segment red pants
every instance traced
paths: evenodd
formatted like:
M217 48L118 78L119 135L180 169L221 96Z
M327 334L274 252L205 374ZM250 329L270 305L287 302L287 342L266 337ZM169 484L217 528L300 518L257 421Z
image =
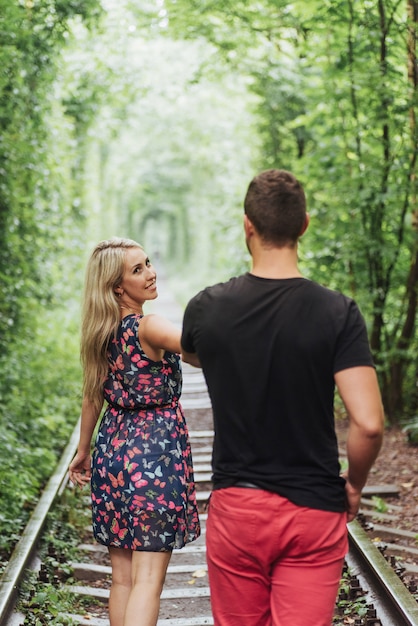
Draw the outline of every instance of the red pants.
M346 521L346 513L336 513L296 506L281 496L263 490L236 487L213 491L210 501L207 524L207 556L212 608L215 626L331 626L345 554L348 548Z

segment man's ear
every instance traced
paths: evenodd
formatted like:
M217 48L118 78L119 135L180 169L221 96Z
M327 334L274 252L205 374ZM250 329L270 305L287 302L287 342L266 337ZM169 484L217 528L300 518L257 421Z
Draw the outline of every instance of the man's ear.
M255 229L252 223L246 214L244 214L244 227L245 235L247 239L253 235L255 231Z
M306 213L304 223L303 225L299 236L301 237L306 231L308 227L310 222L310 218L309 213Z

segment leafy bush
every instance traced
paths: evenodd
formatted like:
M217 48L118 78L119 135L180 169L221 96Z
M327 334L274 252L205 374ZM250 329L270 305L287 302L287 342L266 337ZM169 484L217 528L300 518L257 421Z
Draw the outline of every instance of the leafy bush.
M6 557L19 536L58 460L78 419L80 408L80 386L81 378L77 334L71 326L63 328L60 315L44 314L40 327L34 337L29 352L26 346L17 341L13 355L7 359L7 363L0 363L0 371L4 370L2 402L0 406L0 456L2 460L0 467L0 555ZM58 335L61 341L55 340Z
M403 431L407 434L408 442L412 445L418 445L418 416L416 416L404 426Z

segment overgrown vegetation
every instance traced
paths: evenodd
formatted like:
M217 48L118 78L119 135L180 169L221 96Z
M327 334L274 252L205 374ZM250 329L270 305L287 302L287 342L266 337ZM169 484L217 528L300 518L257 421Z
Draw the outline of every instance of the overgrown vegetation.
M25 582L20 591L18 607L25 617L24 626L46 626L50 624L67 626L73 623L71 619L61 617L66 613L76 612L77 601L72 593L64 589L64 584L71 584L72 578L71 562L77 559L78 547L90 521L90 509L84 503L84 494L76 490L66 489L61 497L57 507L48 516L45 533L39 548L39 554L42 562L40 572L28 572Z
M0 0L0 28L2 35L0 54L0 282L2 297L0 303L0 451L2 462L0 473L0 555L6 555L20 533L43 485L49 476L77 418L79 409L79 377L77 336L78 314L72 290L79 289L79 279L69 284L68 277L78 264L77 257L82 246L81 227L73 202L77 191L73 190L71 137L54 93L58 62L67 38L70 20L92 21L101 9L99 1L73 2L27 0L13 3Z
M333 626L342 626L346 624L355 624L359 619L359 623L363 623L363 619L367 615L368 609L367 600L363 592L359 587L358 580L353 576L348 567L344 567L339 589L336 605L335 614L333 620Z

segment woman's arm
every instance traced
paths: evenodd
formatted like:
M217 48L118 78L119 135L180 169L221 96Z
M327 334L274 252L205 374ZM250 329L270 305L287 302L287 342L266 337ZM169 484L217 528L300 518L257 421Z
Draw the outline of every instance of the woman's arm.
M91 401L84 397L82 404L80 431L80 435L77 453L69 467L69 472L70 480L75 484L82 487L90 481L91 475L91 455L90 453L92 436L102 407L95 407Z
M165 351L167 351L180 354L181 349L180 344L181 330L164 317L154 314L143 316L139 325L138 334L138 338L145 353L154 360L161 360Z

